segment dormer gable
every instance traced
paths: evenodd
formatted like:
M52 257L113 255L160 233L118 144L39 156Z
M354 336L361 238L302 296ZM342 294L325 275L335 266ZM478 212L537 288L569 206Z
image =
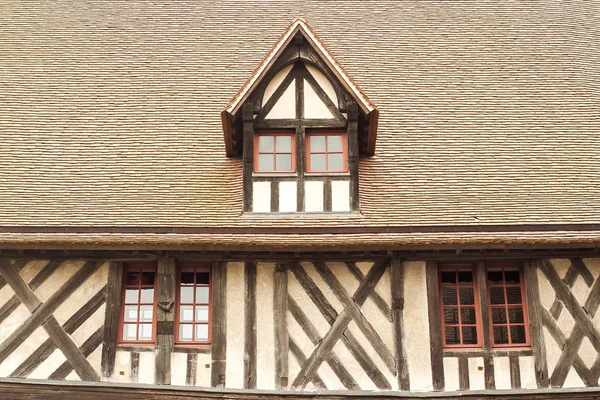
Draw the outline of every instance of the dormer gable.
M244 213L338 213L359 212L358 182L358 155L373 155L375 146L378 112L373 104L340 66L303 19L298 19L293 22L222 114L227 154L231 156L244 156Z

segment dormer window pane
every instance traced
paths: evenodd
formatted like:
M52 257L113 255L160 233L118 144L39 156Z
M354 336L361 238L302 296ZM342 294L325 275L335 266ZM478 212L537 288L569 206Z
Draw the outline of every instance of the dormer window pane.
M295 172L295 133L284 133L278 132L276 133L256 133L254 140L254 149L255 155L254 168L254 172L264 172L268 173L275 172Z
M338 132L326 133L319 132L318 134L309 134L307 153L308 164L307 169L308 172L347 172L347 167L346 161L347 157L347 146L345 133Z
M324 154L312 154L310 157L311 170L318 171L323 171L327 169L326 166L326 155Z
M274 145L274 141L275 137L271 136L260 136L259 139L259 152L262 153L273 153Z
M275 137L276 141L276 152L279 153L291 153L291 137L289 136L279 136ZM290 159L291 161L291 157L290 155Z
M326 168L330 171L341 171L344 169L343 162L343 155L341 154L329 154L328 157L328 168Z
M326 151L325 144L325 137L323 136L311 136L310 139L310 144L311 152L313 153L320 152L324 152Z
M272 154L261 154L260 156L259 154L259 159L258 170L261 171L273 171L274 169L273 156Z
M328 152L340 152L340 154L343 150L342 141L342 137L339 135L331 135L327 137L327 146Z
M289 154L280 154L276 155L276 170L279 171L287 171L291 170L291 155Z

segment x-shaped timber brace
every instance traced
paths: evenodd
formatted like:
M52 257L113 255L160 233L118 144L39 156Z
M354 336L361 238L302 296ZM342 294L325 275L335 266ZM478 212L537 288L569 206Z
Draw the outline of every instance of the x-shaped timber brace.
M337 357L332 351L338 340L344 344L376 386L381 389L391 390L391 385L347 326L353 321L371 344L392 375L396 375L396 360L372 325L365 317L360 309L367 298L371 297L376 305L389 321L391 317L391 311L385 302L374 290L389 264L389 259L375 262L366 276L352 263L347 264L350 271L361 283L352 297L346 290L326 264L317 262L313 264L316 270L343 306L343 311L338 314L312 279L299 263L289 263L288 268L331 326L330 330L321 338L310 321L293 298L288 295L288 309L315 347L313 353L307 358L293 340L289 338L290 349L301 366L301 370L292 383L293 387L304 388L311 380L316 386L326 387L321 379L316 372L323 362L327 362L344 386L350 389L358 389L358 385Z
M542 307L542 322L558 345L563 350L550 379L550 385L554 387L562 387L572 365L587 386L597 386L600 375L600 332L594 324L593 319L600 305L600 279L594 279L592 274L581 259L572 259L570 267L566 274L564 279L561 279L550 262L546 260L540 260L539 267L556 293L556 297L549 311ZM587 337L598 354L591 368L588 368L578 353L584 337ZM579 303L571 291L579 274L582 278L586 285L591 288L588 296L583 306ZM574 319L575 323L568 339L564 334L556 322L562 313L564 307Z
M0 346L0 364L15 350L40 326L44 327L55 346L61 350L67 361L81 378L88 381L100 381L100 377L85 357L102 342L102 329L94 333L80 349L73 341L65 329L65 326L70 330L72 323L68 322L62 327L53 314L64 301L78 289L80 285L97 271L103 263L99 262L87 262L59 289L44 303L36 296L31 285L33 281L29 284L23 280L19 273L19 268L6 259L0 259L0 273L6 282L13 290L20 301L27 307L31 314ZM63 365L49 378L54 379L65 378L71 370L68 365ZM45 342L42 346L46 354L51 347ZM94 304L103 302L103 298L99 298Z

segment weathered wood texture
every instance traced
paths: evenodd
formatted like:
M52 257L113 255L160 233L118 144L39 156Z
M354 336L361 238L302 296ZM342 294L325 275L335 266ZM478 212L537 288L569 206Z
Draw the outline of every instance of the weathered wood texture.
M526 262L524 268L524 272L526 284L526 291L530 329L530 334L534 356L534 364L536 380L538 387L543 388L549 386L548 372L545 343L542 327L542 306L540 300L537 270L536 264L530 262Z
M433 261L428 261L426 265L426 282L428 302L428 309L430 336L430 348L432 371L432 375L433 387L435 391L439 391L444 390L445 386L441 332L442 332L441 321L439 291L438 273L437 264Z
M167 385L171 383L171 356L174 343L174 329L175 313L176 291L176 267L175 259L170 257L161 257L158 262L157 279L158 302L157 313L156 357L155 372L155 383L160 384Z
M244 389L252 389L256 388L257 378L257 328L256 324L257 314L257 297L256 293L257 285L257 266L255 262L247 262L245 265L245 315L244 370Z
M227 276L226 263L222 262L213 263L212 278L213 289L212 300L212 350L211 355L212 359L211 376L211 387L224 387L226 383L226 349L227 345L226 336L226 313L227 301L226 297L227 287Z
M275 356L275 382L277 388L287 388L289 381L288 361L289 345L289 338L287 328L288 281L287 274L287 265L278 263L275 267L274 274L274 302Z
M253 183L252 179L254 150L253 149L254 129L253 116L253 108L251 104L244 104L242 107L243 133L243 182L244 194L243 205L244 211L248 212L252 211L253 203Z
M391 259L391 268L390 266L391 279L392 309L394 329L396 363L398 383L400 390L405 391L410 391L410 383L408 365L404 324L404 266L402 260L396 256Z
M117 349L120 316L123 274L123 267L121 262L112 261L109 265L109 270L108 281L106 291L107 301L106 299L105 320L103 338L103 345L101 362L102 376L106 378L113 376Z
M350 209L354 211L359 210L359 186L358 167L359 155L358 132L358 119L359 115L358 110L358 105L353 102L347 104L348 116L347 134L348 144L348 168L350 175Z

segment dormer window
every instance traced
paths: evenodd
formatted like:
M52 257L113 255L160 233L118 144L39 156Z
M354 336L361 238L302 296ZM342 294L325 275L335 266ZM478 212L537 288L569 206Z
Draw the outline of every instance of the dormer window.
M359 211L359 195L358 164L359 154L372 155L374 150L378 113L373 105L327 51L304 20L296 20L290 27L222 115L228 156L242 155L244 168L244 213L260 214L291 213L350 213Z

